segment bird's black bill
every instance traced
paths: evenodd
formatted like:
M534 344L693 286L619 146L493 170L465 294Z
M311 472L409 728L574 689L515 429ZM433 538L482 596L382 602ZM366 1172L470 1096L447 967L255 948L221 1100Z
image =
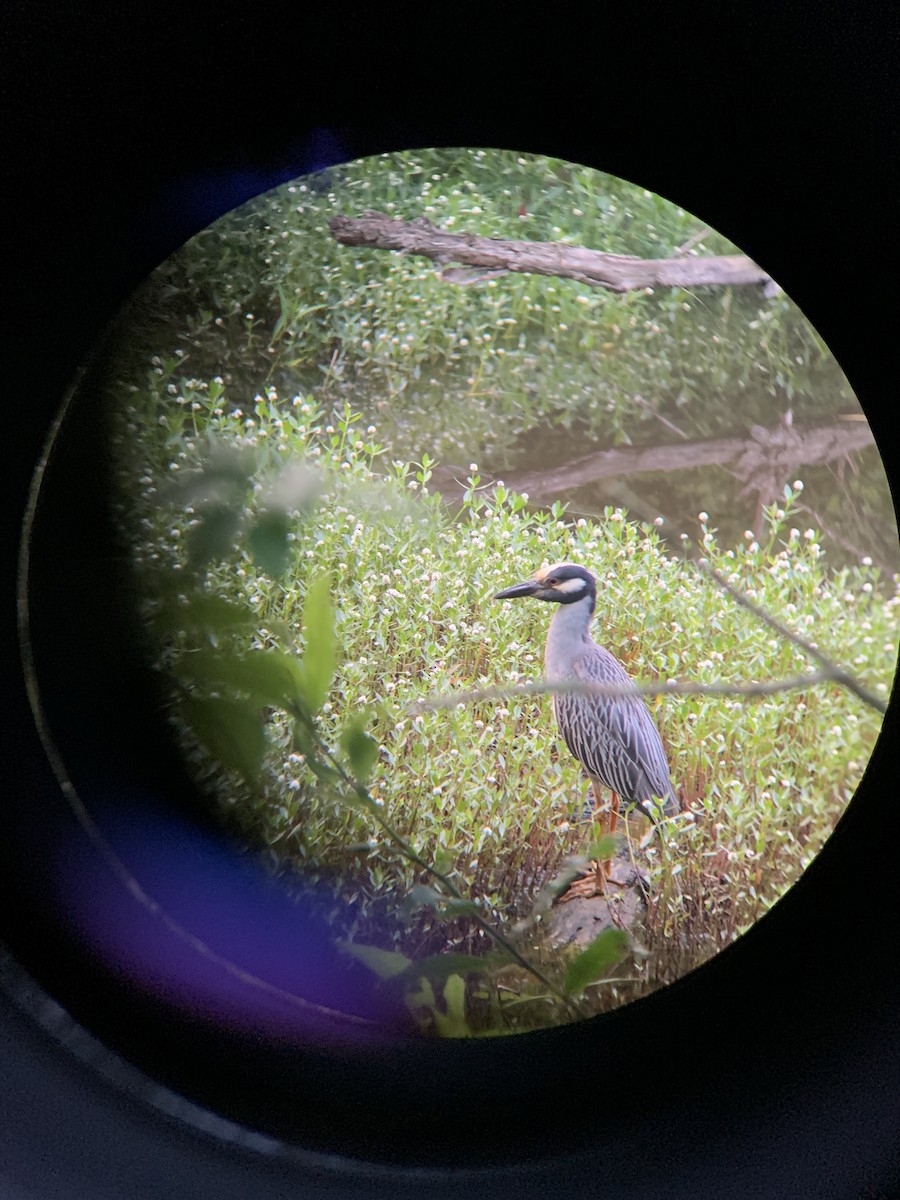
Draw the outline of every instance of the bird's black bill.
M503 599L524 597L534 595L540 588L540 584L533 580L518 584L497 593L493 599Z

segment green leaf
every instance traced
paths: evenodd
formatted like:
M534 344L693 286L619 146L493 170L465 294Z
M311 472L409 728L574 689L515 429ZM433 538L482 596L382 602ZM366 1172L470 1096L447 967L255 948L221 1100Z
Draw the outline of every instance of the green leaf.
M590 868L590 860L584 855L576 855L566 859L562 869L543 886L536 899L532 910L534 914L544 913L549 910L553 901L567 890L571 883L585 873Z
M408 891L403 910L407 915L418 907L427 907L435 909L444 903L446 897L429 886L424 884L414 884Z
M434 1011L436 1003L434 992L431 984L425 977L419 980L419 990L415 992L411 991L406 994L406 1006L412 1010L419 1007L427 1007Z
M378 758L380 746L378 742L365 731L365 716L357 714L351 717L345 726L340 737L340 743L349 760L353 775L359 783L366 783Z
M302 621L306 644L303 660L304 689L309 710L314 713L319 711L328 694L336 668L336 652L332 609L329 595L330 579L326 574L315 579L309 588L304 605Z
M342 942L341 947L344 951L361 962L381 979L392 979L406 972L414 963L400 952L384 950L378 947L358 943Z
M260 514L248 535L248 545L254 561L258 567L272 578L279 578L288 567L291 559L291 548L288 538L290 523L287 513L282 510L271 509Z
M254 630L258 623L258 615L246 606L238 605L213 595L195 595L185 603L180 603L176 597L168 597L162 604L153 618L153 623L162 634L179 631L208 632L216 634L244 629Z
M569 964L563 983L563 990L568 994L582 993L588 985L601 979L613 965L620 961L627 951L630 941L628 934L623 930L608 928L601 933Z
M458 973L448 977L444 986L444 997L448 1013L464 1018L465 986L464 980Z
M235 548L241 517L240 509L234 506L222 504L208 507L202 514L197 525L191 529L187 539L188 555L188 567L193 570L204 566L208 563L226 558Z
M303 755L308 759L317 757L320 752L320 748L310 728L301 720L296 720L292 728L292 745L294 750Z
M291 710L295 709L303 694L303 680L298 662L291 656L275 650L260 650L238 655L207 649L201 649L181 656L173 665L174 672L180 678L213 685L224 685L236 691L245 692L255 704Z
M444 847L438 847L434 853L433 866L441 875L448 875L453 870L455 859L453 854Z
M223 767L236 771L251 787L258 784L266 745L263 723L258 709L248 701L238 701L229 699L186 697L180 704L181 715L198 740Z
M434 1018L439 1035L445 1037L464 1037L471 1036L471 1030L467 1022L465 1012L465 981L461 976L454 974L447 978L443 991L446 1013L442 1013L435 1007Z
M168 502L174 502L200 510L221 506L238 511L242 506L244 495L250 486L252 476L257 464L257 453L248 447L240 450L229 446L216 446L198 469L179 472L176 478L170 477L165 484L164 497ZM214 404L215 396L214 392L211 398Z
M372 797L368 795L364 788L360 785L359 790L351 788L341 792L338 796L339 800L353 810L361 809L374 815L380 817L380 807ZM337 772L336 777L341 778Z
M589 861L606 861L615 857L619 844L619 839L613 834L607 834L591 843L586 851L585 855Z
M339 773L329 764L312 753L307 757L306 762L309 768L320 782L330 785L337 783L340 778Z

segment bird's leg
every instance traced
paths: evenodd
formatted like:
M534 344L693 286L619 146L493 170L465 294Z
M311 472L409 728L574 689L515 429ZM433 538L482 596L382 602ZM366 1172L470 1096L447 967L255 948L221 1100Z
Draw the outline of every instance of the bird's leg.
M610 835L614 833L617 827L620 813L620 797L618 793L612 791L606 832ZM611 883L621 887L627 886L626 882L614 874L614 864L612 859L605 861L602 865L607 883Z
M608 833L612 834L615 830L618 822L620 799L616 792L611 792L610 813L608 824Z
M595 820L599 818L605 823L607 823L611 809L607 807L603 800L603 796L599 782L592 778L590 782L594 798L594 807L593 814Z
M606 893L610 883L622 888L628 885L613 874L612 863L608 860L596 860L591 865L590 872L574 882L561 898L562 901L577 898L588 898ZM609 807L605 804L599 782L591 778L591 786L595 802L594 811L594 818L599 830L599 840L614 832L618 820L619 810L619 795L613 791Z
M620 797L617 792L611 791L610 802L608 806L602 803L602 796L599 783L592 780L592 786L596 802L595 813L602 810L603 816L603 825L601 829L601 838L613 834L617 828L620 811ZM609 882L621 887L627 885L613 873L613 863L611 859L597 863L598 888L601 875L604 883Z
M608 806L603 803L599 782L592 780L592 787L595 799L595 815L599 813L602 817L600 839L614 833L618 822L619 808L619 796L615 791L611 791L610 802ZM595 866L598 893L602 894L608 881L623 887L622 882L613 876L611 860L599 860Z

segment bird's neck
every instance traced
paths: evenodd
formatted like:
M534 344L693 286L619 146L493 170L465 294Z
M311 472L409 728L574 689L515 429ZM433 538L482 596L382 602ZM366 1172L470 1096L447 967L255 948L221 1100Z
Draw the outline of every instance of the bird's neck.
M568 674L567 667L583 650L586 643L590 640L589 631L593 610L592 597L586 596L577 602L559 605L551 621L546 643L544 660L545 674L548 678L559 677Z

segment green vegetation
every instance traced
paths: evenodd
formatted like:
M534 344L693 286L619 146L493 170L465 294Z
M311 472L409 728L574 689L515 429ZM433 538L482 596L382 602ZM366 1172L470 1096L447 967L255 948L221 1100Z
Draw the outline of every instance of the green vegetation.
M326 409L349 405L374 424L394 456L414 462L427 452L445 466L475 460L486 474L563 462L586 449L618 444L652 445L675 437L696 438L746 431L752 424L776 425L789 406L798 425L859 409L843 374L816 332L784 293L766 299L760 287L667 289L616 294L567 280L511 273L477 286L449 285L428 259L338 245L329 232L329 218L375 209L405 220L426 217L441 228L494 237L556 241L647 258L671 255L700 235L688 254L736 253L738 248L687 212L636 185L558 160L496 151L424 150L357 161L277 189L239 208L196 236L155 271L124 314L119 373L122 388L147 389L148 359L157 356L173 394L190 391L190 380L223 379L227 403L251 411L254 395L273 385L282 395L311 394ZM833 562L854 560L847 547L864 547L889 573L896 569L896 526L878 454L874 447L857 456L847 476L841 463L804 469L806 521L821 528ZM674 535L701 509L713 510L730 539L753 523L739 480L720 467L629 480L630 495L607 482L579 491L577 505L587 514L612 503L634 506L637 488L647 514L665 513Z
M437 954L482 954L490 941L469 908L445 904L448 894L384 831L379 818L499 929L529 916L544 886L590 841L591 829L574 821L586 794L577 764L558 746L546 696L484 701L410 715L411 703L450 692L537 679L548 615L542 606L516 607L492 601L493 592L545 562L569 559L589 564L601 580L596 633L639 679L771 680L810 671L805 655L730 601L682 557L667 552L656 531L609 509L599 520L567 520L562 506L539 512L501 487L483 496L474 470L462 512L454 517L428 489L429 465L389 461L374 429L348 411L329 415L309 397L259 399L251 415L197 416L203 388L177 399L166 440L168 503L154 504L163 481L148 473L134 508L145 525L137 557L180 695L179 712L195 764L227 822L301 885L330 889L337 935L419 960ZM591 1006L600 1009L666 981L709 956L765 911L817 852L853 792L878 732L881 718L838 686L749 700L704 694L651 701L664 732L675 778L692 813L647 847L651 886L645 959L635 959L621 983L592 993ZM791 524L791 489L781 509L770 512L768 539L724 549L706 518L697 527L701 550L733 583L884 696L896 645L897 593L886 597L876 569L864 566L827 572L816 533ZM273 523L273 499L288 479L296 488L282 516L289 561L282 575L259 567L259 529ZM293 687L327 746L353 767L336 794L333 771L287 701ZM512 1029L566 1014L545 1001L498 1023ZM338 660L332 664L323 628L327 592L334 606ZM527 935L531 961L553 965L538 924ZM231 513L226 554L204 527L220 530L223 509ZM364 801L347 801L349 778L365 782ZM266 671L251 670L262 649L272 657ZM235 568L234 529L245 523ZM321 632L303 650L302 629ZM238 666L215 666L226 649Z
M601 173L547 158L483 151L423 151L362 160L278 189L240 208L198 235L154 273L129 317L141 322L143 340L163 357L180 357L196 377L222 376L236 397L271 384L283 392L314 391L324 403L347 401L370 417L377 408L382 435L398 455L414 459L424 446L443 461L467 461L474 454L498 460L534 424L579 428L605 441L628 442L659 434L658 413L674 419L693 436L762 423L791 404L798 422L856 404L843 376L816 333L784 294L766 300L759 288L639 291L618 294L559 279L512 273L474 288L449 285L430 260L337 245L327 228L330 216L376 209L406 221L424 216L442 228L484 236L558 242L649 258L670 256L703 228L696 218L648 191ZM711 231L691 251L702 254L739 253L738 247Z
M574 874L573 859L609 854L580 815L586 791L578 765L558 743L547 696L517 695L429 708L428 699L539 679L547 606L495 603L493 593L545 563L572 558L599 576L596 634L639 680L770 681L808 672L815 664L716 588L690 561L698 551L749 597L885 697L897 647L897 577L836 548L803 512L811 487L793 483L766 513L764 536L745 535L725 472L684 472L665 481L689 536L602 504L583 516L560 503L544 510L485 477L526 461L532 441L558 439L562 459L593 444L656 440L661 418L694 437L776 421L790 404L799 423L857 407L834 360L788 299L747 288L589 295L575 282L512 274L474 288L448 285L428 261L337 246L326 228L330 215L373 208L479 234L563 241L646 257L666 257L703 229L692 216L633 185L552 160L481 151L424 151L352 164L260 198L204 231L158 270L122 316L106 382L121 477L122 526L171 693L171 715L197 779L226 824L293 887L315 893L344 948L403 996L425 1032L446 1035L519 1031L606 1010L674 979L730 942L786 890L823 844L858 783L880 727L880 715L836 684L754 698L708 694L651 698L687 810L641 849L651 889L640 947L611 930L579 955L553 948L545 934L551 900ZM829 468L818 468L816 510L842 521L843 540L868 551L867 534L895 550L896 531L875 529L891 505L874 450L874 470L863 470L846 504ZM454 462L467 490L457 512L430 490L435 467ZM697 251L734 252L721 236L704 234Z

